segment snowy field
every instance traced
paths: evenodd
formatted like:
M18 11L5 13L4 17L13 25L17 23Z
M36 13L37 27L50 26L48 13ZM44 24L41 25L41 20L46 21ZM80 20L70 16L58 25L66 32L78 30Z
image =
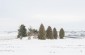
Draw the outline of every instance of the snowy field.
M0 33L1 34L2 34L1 36L0 34L0 37L1 38L2 36L3 38L1 39L0 40L0 55L85 55L85 37L84 39L85 35L84 37L84 32L67 32L65 38L64 39L50 40L42 40L34 39L28 40L28 38L27 37L22 39L23 40L17 39L15 38L17 37L13 37L16 35L13 35L17 33L13 32L14 33L5 34L4 36L2 33ZM4 37L9 37L9 38L4 39ZM72 37L71 35L72 33Z

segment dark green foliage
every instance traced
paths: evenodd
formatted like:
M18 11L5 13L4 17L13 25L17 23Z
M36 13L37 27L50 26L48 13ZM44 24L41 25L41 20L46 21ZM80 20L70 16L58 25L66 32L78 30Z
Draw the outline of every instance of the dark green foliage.
M56 28L53 28L53 35L54 39L57 39L58 36Z
M41 24L39 29L38 38L38 39L45 40L46 38L46 34L45 29L43 25L44 24Z
M64 35L65 37L65 33L63 29L63 28L61 28L59 34L60 39L63 39Z
M23 39L21 38L27 36L27 31L24 25L21 25L18 31L18 38Z
M46 35L47 39L53 39L54 37L53 36L52 29L49 25L47 29L46 33L47 31Z

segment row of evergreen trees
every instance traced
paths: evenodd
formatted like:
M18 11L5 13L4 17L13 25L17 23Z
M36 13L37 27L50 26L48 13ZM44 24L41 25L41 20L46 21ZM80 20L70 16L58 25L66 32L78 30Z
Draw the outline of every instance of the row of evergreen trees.
M49 25L46 31L45 30L44 26L45 25L41 24L39 29L38 38L39 39L57 39L58 37L58 33L56 29L57 28L53 28L53 32L52 29ZM63 29L62 27L59 32L59 38L62 39L63 39L63 38L65 34L64 30Z
M29 35L36 32L37 33L38 33L37 37L38 35L38 39L44 40L45 39L57 39L58 37L58 33L56 29L57 28L53 28L53 31L52 29L49 25L46 31L43 24L41 24L39 30L40 31L38 31L34 29L33 30L35 32L32 32L32 29L31 30L32 33L29 33ZM24 37L28 35L27 32L27 31L24 25L21 25L18 31L18 36L17 37L21 39L23 38L21 37ZM61 28L59 32L59 38L62 39L63 39L63 38L65 34L63 28ZM30 30L29 29L29 31L30 31Z

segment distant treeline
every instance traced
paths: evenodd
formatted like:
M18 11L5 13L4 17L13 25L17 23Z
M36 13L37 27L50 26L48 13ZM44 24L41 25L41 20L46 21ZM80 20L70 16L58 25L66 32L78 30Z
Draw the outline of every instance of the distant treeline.
M23 39L21 38L28 36L28 40L29 38L30 40L31 36L34 36L34 38L37 38L41 40L50 39L57 39L58 38L63 39L65 35L64 29L62 28L60 29L59 34L58 36L58 32L56 28L53 28L52 30L51 26L48 26L47 30L46 31L43 24L40 25L39 30L39 31L36 29L28 28L28 32L26 28L25 29L25 24L24 26L23 24L19 27L18 32L17 38Z

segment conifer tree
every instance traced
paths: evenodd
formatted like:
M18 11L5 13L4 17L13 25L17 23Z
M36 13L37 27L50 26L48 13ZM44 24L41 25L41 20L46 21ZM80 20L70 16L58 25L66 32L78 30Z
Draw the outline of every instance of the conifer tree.
M61 28L59 34L60 39L63 39L64 35L65 37L65 33L63 29L63 28Z
M27 36L27 31L24 25L22 24L19 29L18 32L18 38L23 39L21 38Z
M45 29L43 24L41 24L39 29L38 38L38 39L45 40L46 38L46 34Z
M56 28L53 28L53 35L54 39L57 39L58 36Z
M46 33L47 31L46 35L47 39L53 39L54 37L53 36L52 29L49 25L47 29Z

